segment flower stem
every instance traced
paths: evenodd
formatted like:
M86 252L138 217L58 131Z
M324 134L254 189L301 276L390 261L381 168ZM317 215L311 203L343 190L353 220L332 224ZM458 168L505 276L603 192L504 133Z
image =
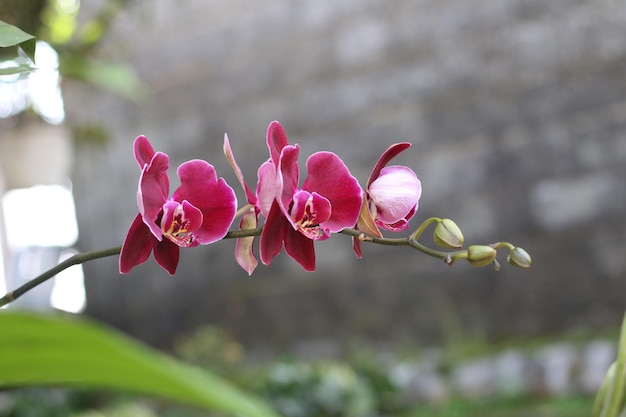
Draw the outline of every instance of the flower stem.
M339 232L365 241L383 245L400 246L409 246L425 254L442 260L449 265L453 263L454 256L465 251L461 251L447 252L433 249L426 246L419 242L411 236L402 238L381 238L369 235L355 229L347 228ZM428 224L435 220L435 218L429 220Z

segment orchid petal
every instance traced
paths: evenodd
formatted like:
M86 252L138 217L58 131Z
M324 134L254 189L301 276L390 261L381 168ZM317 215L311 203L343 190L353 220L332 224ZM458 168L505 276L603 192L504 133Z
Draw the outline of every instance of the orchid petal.
M143 263L148 259L153 248L158 241L156 239L143 221L141 214L138 214L135 218L130 227L120 253L119 262L119 269L120 273L125 274L129 272L133 268L138 265Z
M222 239L227 233L235 217L237 205L237 201L234 191L222 178L217 179L214 167L204 160L191 160L180 165L177 171L181 184L172 197L176 202L186 200L201 211L204 219L202 226L194 231L194 235L199 244L208 244Z
M361 231L367 234L378 237L383 237L380 231L377 226L368 206L366 199L364 197L363 201L356 226L356 229Z
M139 165L140 169L143 169L145 165L149 164L153 157L155 152L152 146L146 137L140 134L135 140L133 145L134 155L136 160Z
M367 189L375 179L380 175L380 171L396 156L403 151L409 148L411 144L407 142L392 144L381 156L377 162L368 180L367 185Z
M281 187L281 191L277 198L280 205L283 210L283 213L287 214L289 206L294 194L298 190L299 176L299 169L298 165L299 149L298 145L288 145L283 148L281 152L279 165L278 166L279 175L276 177L280 178Z
M161 228L163 235L179 246L184 247L195 247L200 243L197 238L195 231L203 225L203 215L201 211L186 200L181 203L171 200L163 204L163 212L161 220Z
M143 169L139 184L138 199L139 210L143 217L145 223L158 240L162 239L160 228L156 221L169 192L169 180L167 176L167 171L169 167L169 159L167 155L161 152L157 152Z
M280 155L283 148L288 145L288 141L287 136L281 124L277 121L274 121L269 124L266 137L267 144L270 154L270 158L273 163L278 166Z
M281 191L282 187L282 178L278 175L276 166L272 161L267 161L261 165L258 171L258 181L256 191L257 203L256 203L262 215L267 218L268 214L273 203Z
M248 203L252 204L256 204L257 200L255 195L246 182L240 169L234 157L227 134L224 134L224 153L227 160L233 169L237 178L245 192Z
M157 263L167 271L170 275L174 275L179 261L180 251L180 247L171 241L167 239L163 239L162 241L157 243L154 249L154 256Z
M331 204L332 210L330 218L321 225L333 233L355 225L361 208L363 192L357 181L350 173L346 165L336 154L329 152L317 152L309 157L306 164L309 175L301 188L311 192L315 191L329 200Z
M421 183L415 174L410 168L402 166L390 166L382 169L379 176L370 185L368 192L372 202L376 205L377 220L383 223L392 224L404 219L411 210L415 210L421 195Z
M286 252L303 267L307 271L312 273L315 269L315 258L314 241L303 234L289 227L286 231L284 241Z
M246 237L237 239L235 247L235 258L238 264L251 275L257 266L258 262L254 255L253 249L254 241L254 236ZM257 215L254 209L245 212L241 218L239 226L241 230L253 229L257 227Z
M261 260L264 265L270 265L273 258L280 253L286 235L289 230L293 230L292 226L282 212L277 202L274 201L266 219L260 239L260 254Z

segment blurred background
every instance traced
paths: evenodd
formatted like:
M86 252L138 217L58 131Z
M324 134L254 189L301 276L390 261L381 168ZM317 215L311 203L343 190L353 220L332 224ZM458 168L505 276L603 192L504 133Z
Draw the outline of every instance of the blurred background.
M249 277L233 260L234 241L182 251L177 274L172 278L151 260L125 276L119 276L116 256L84 264L85 288L72 307L164 350L175 351L205 329L213 329L244 351L247 359L263 361L278 357L339 360L358 348L388 353L474 352L465 358L484 357L494 351L527 355L512 347L540 345L544 349L530 357L553 357L565 364L564 385L531 379L523 394L593 392L596 382L585 388L584 381L601 377L612 359L610 347L626 307L626 15L622 1L511 0L327 1L160 0L148 2L57 0L56 12L75 24L67 40L48 38L59 54L64 113L47 119L40 111L6 111L0 141L5 193L39 184L62 185L74 195L66 230L78 230L60 242L12 246L5 235L5 272L25 256L23 247L54 247L54 258L69 247L87 251L121 244L137 211L135 198L139 171L131 153L134 137L145 133L156 149L169 153L172 168L191 157L207 159L236 190L241 204L245 199L221 151L225 131L248 183L255 184L257 167L268 158L264 134L270 121L279 120L304 157L320 149L338 153L363 185L382 151L394 142L409 141L414 145L393 162L411 167L422 181L423 193L413 227L432 215L456 220L469 244L509 241L526 249L534 258L531 270L475 268L460 262L451 267L410 249L364 245L364 260L354 258L349 237L341 235L317 244L317 272L306 273L284 253ZM22 179L29 172L41 172L44 161L11 174L7 167L23 152L10 147L14 136L34 125L64 131L62 141L33 145L34 154L45 161L68 161L44 178ZM598 347L600 377L584 375L586 353ZM493 372L476 365L467 378L474 387L481 381L498 381ZM0 19L20 25L8 17L27 3L1 8ZM33 1L40 6L25 14L33 21L50 3ZM4 230L16 223L5 203ZM433 402L449 396L442 384ZM413 381L417 371L396 377ZM426 363L448 364L444 359L430 359ZM42 206L57 206L55 197ZM178 185L172 169L172 190Z

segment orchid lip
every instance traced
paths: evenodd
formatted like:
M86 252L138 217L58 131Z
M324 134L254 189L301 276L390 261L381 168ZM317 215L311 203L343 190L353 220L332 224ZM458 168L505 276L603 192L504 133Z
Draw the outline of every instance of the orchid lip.
M331 203L324 197L315 192L311 193L300 189L294 196L290 206L289 213L293 222L294 228L309 238L314 240L318 240L328 238L328 234L320 225L329 218L331 213Z
M163 235L179 246L186 247L195 246L198 244L193 233L202 224L203 218L202 212L197 208L185 200L181 203L170 200L163 205L163 213L160 224Z

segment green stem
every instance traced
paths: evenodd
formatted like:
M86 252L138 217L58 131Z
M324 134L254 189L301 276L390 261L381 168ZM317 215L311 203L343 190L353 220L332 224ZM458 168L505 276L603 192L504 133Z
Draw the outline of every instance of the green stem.
M342 230L340 233L348 235L361 240L378 244L396 246L409 246L425 254L442 260L448 265L452 264L455 255L466 251L460 251L448 252L436 250L423 245L411 236L402 238L381 238L367 234L355 229L348 228ZM423 222L429 224L436 218L434 218L430 221Z
M424 245L417 240L427 226L436 221L440 221L440 219L434 217L428 219L422 223L416 232L407 237L401 238L389 238L372 236L352 228L343 229L340 233L351 236L362 241L370 242L378 244L394 246L408 246L432 257L443 260L446 264L451 265L456 260L467 256L465 250L449 252L433 249ZM9 292L0 299L0 307L7 305L27 292L50 279L62 271L74 265L84 263L88 261L109 256L118 255L121 251L121 246L111 248L78 254L71 257L45 272L13 291ZM230 231L225 235L224 239L235 239L247 237L258 236L262 233L263 226L252 229ZM507 246L506 242L501 242L495 245L503 246Z
M441 222L441 218L435 217L431 217L422 222L419 226L411 236L412 239L416 241L419 240L419 239L427 227L434 222Z
M91 260L102 258L119 254L121 250L121 246L118 246L89 252L79 253L69 258L29 281L20 287L12 291L5 294L0 300L0 308L14 301L29 291L49 280L59 273L68 268L75 265L84 263ZM233 231L228 232L224 239L242 238L243 237L256 236L261 235L262 227L259 228Z

